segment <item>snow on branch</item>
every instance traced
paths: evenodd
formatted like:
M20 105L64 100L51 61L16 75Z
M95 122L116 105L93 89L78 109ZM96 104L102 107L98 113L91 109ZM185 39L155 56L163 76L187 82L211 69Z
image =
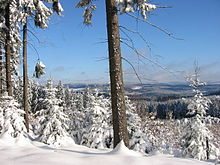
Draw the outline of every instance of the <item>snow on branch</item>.
M152 11L157 8L157 6L153 4L147 3L147 0L115 0L117 4L119 7L120 12L121 14L130 12L141 11L141 14L144 19L147 19L147 13Z
M87 25L91 25L92 23L91 18L92 20L93 12L94 10L95 12L96 8L96 4L95 6L92 2L92 0L82 0L75 6L78 8L84 8L83 16L84 20L84 24Z
M44 74L47 73L43 70L47 67L40 61L38 63L37 61L35 68L34 77L39 78Z
M152 11L157 8L167 8L165 7L157 6L153 4L147 3L147 0L115 0L115 2L118 8L118 11L120 11L120 14L126 13L130 12L141 11L142 17L145 19L147 19L147 13ZM76 7L79 8L84 8L84 12L83 14L84 20L84 24L89 25L92 23L91 20L92 16L92 12L96 10L96 5L93 4L93 0L81 0L77 3Z

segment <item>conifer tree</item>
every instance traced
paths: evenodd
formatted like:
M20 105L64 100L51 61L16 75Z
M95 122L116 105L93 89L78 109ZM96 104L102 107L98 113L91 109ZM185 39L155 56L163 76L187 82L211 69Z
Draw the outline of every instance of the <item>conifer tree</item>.
M63 97L65 105L65 110L74 109L75 109L74 106L75 108L75 104L74 103L72 90L68 88L65 88L64 91L64 99Z
M28 94L28 84L27 57L27 31L28 33L27 25L28 17L34 15L35 15L34 22L35 20L35 25L41 28L46 28L47 26L48 20L49 18L48 17L52 15L52 11L47 7L46 7L42 1L30 1L24 0L21 4L23 14L23 18L21 21L23 24L23 85L23 104L25 112L25 118L27 130L29 131L29 122L28 113L29 109ZM57 1L52 1L54 10L59 14L63 10L59 2Z
M66 123L69 121L68 116L64 113L63 108L62 106L59 106L59 100L55 97L56 93L56 89L52 87L52 80L48 80L48 81L44 90L45 92L45 97L42 101L42 104L44 104L44 109L42 109L36 113L38 117L39 127L39 133L40 133L39 137L40 141L50 145L59 146L71 144L75 144L73 140L70 136L67 131L68 127Z
M14 98L17 102L18 100L18 102L23 108L23 102L24 104L23 99L23 84L22 77L20 76L18 76L15 81L15 84L13 88L14 88L13 92Z
M0 98L2 96L3 92L3 87L4 77L3 70L4 66L3 59L3 55L2 44L0 40ZM1 37L1 33L0 35Z
M82 138L80 144L85 145L92 148L108 148L112 147L112 139L113 141L112 132L112 128L110 123L111 117L110 108L110 104L109 99L103 98L102 96L98 96L98 93L94 93L90 92L90 93L91 94L86 96L90 98L87 100L90 100L89 104L87 104L87 106L84 111L85 112L85 116L83 126Z
M156 8L156 5L149 4L147 1L123 0L124 1L118 0L106 0L106 10L108 42L108 47L109 57L108 55L109 63L109 70L111 86L111 104L113 120L114 142L114 148L122 139L125 145L129 147L129 141L127 127L126 114L125 105L124 90L124 86L122 68L122 60L120 44L119 22L118 21L118 11L125 13L137 11L141 11L143 18L146 19L147 17L147 12L148 12ZM88 25L92 23L91 19L93 13L96 9L96 6L94 5L92 0L80 0L76 7L85 8L83 15L84 19L84 23Z
M190 157L195 158L201 160L205 160L209 159L211 154L215 155L217 151L211 140L212 136L211 132L209 130L206 125L206 119L205 121L207 111L211 102L207 97L203 96L202 92L199 89L199 87L204 86L206 83L200 81L199 76L199 68L197 64L195 67L195 71L194 75L187 77L187 81L191 84L189 86L193 88L193 91L195 94L188 106L188 111L189 109L188 115L192 116L191 117L188 122L186 128L185 134L183 137L183 155L187 157Z
M32 80L28 82L30 82L30 97L31 95L30 99L30 103L31 111L32 113L36 113L38 110L42 109L41 106L41 98L45 97L44 96L43 87L41 86L36 82Z
M25 117L24 115L25 120L25 124L28 132L29 132L29 119L28 114L29 109L28 94L28 81L27 64L27 17L23 26L23 105L25 113ZM27 8L25 7L24 9L26 13L27 9Z
M141 119L137 113L136 111L136 107L132 104L128 97L125 97L126 107L127 116L128 126L129 140L130 146L129 148L136 151L140 152L145 153L149 150L149 140L148 140L146 135L143 133L143 129L141 123L142 123Z
M18 139L26 136L27 131L25 126L24 121L23 114L24 116L24 111L19 108L20 106L11 96L7 96L7 93L5 93L5 95L0 98L1 102L0 103L1 114L3 114L3 117L1 116L3 120L1 121L2 127L1 133L0 137L2 138L4 137Z
M59 81L57 86L56 87L56 98L59 99L60 104L65 107L64 103L65 105L65 89L61 81Z
M84 109L83 104L83 94L81 93L76 93L76 98L75 96L76 101L75 102L76 108L77 110L82 111Z
M10 12L10 7L11 3L9 2L8 2L6 7L5 10L5 24L7 28L5 39L5 49L6 65L6 79L7 91L10 97L11 95L12 97L12 88L11 67L11 46L9 45L11 45L10 41L11 43L10 29L11 29Z

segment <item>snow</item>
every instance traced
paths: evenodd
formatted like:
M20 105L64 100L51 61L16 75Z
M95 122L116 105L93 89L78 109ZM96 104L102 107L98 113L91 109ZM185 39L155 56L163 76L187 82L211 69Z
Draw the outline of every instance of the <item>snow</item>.
M32 146L31 140L28 138L27 138L23 135L19 135L19 136L15 138L11 137L11 135L7 132L3 134L0 137L0 146L7 144L7 145L12 147L15 146Z
M74 144L70 146L62 148L54 148L39 142L34 141L30 141L29 145L25 144L26 139L20 139L19 144L15 143L12 147L7 139L0 139L0 159L2 165L9 165L13 164L20 165L62 165L95 165L99 164L112 165L189 165L214 165L210 162L204 162L196 160L190 159L186 159L176 158L170 155L154 154L156 155L144 155L130 150L126 148L122 142L113 150L100 150L88 148L87 147ZM21 142L24 141L24 143Z
M143 88L140 86L136 86L130 89L134 90L138 90Z
M123 141L121 141L113 150L108 153L118 155L130 156L128 155L133 156L142 156L143 154L130 150L126 147Z

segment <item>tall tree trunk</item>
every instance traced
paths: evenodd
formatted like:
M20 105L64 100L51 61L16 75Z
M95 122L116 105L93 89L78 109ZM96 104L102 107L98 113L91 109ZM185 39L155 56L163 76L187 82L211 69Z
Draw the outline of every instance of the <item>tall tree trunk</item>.
M2 96L3 92L3 57L2 46L0 43L0 96Z
M209 141L208 137L206 137L206 152L207 160L210 159L210 154Z
M27 19L26 17L26 22L23 27L23 103L25 114L25 123L27 130L28 133L29 131L29 126L28 109L28 82L27 65Z
M10 2L8 2L8 4L6 8L5 16L5 20L6 24L5 22L7 28L5 44L5 49L6 65L6 81L7 91L9 96L12 96L12 84L11 71L12 73L11 66L11 50L10 46L11 42L10 35Z
M114 148L122 139L127 147L129 146L129 141L127 127L126 113L125 108L124 87L122 69L122 62L120 45L120 41L119 28L118 21L117 8L115 0L106 0L107 25L108 40L109 60L110 73L111 89L111 95L112 111L113 121L114 143Z

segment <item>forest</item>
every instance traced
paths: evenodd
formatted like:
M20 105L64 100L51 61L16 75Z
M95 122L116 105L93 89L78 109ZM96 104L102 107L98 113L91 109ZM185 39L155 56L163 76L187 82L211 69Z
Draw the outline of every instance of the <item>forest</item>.
M32 143L37 143L46 146L38 148L59 152L70 151L66 149L62 149L62 147L86 146L88 151L96 153L95 148L97 152L113 150L119 152L125 151L130 153L134 151L143 155L166 154L179 158L194 159L202 161L219 163L220 153L220 97L217 93L209 96L204 94L202 90L207 84L201 80L199 64L195 62L193 72L184 79L189 86L190 96L184 97L148 96L140 95L140 98L135 98L126 94L124 85L122 61L126 62L131 66L136 78L142 83L141 78L129 60L122 56L121 44L125 44L139 58L147 60L154 65L170 73L170 71L159 63L141 54L135 45L133 38L129 37L128 33L137 34L142 41L147 43L144 37L137 31L133 31L126 27L120 25L118 17L122 15L126 15L151 26L172 39L181 40L168 31L159 26L148 22L148 15L156 9L163 10L171 7L152 4L146 0L106 0L106 26L107 36L106 43L108 47L109 79L110 83L106 86L109 90L104 92L94 86L88 86L77 91L64 84L62 80L54 82L52 77L43 83L38 82L46 74L45 65L39 58L34 67L34 78L31 78L28 68L28 62L29 34L35 35L28 26L33 25L37 28L45 30L50 26L49 22L54 16L61 17L64 10L62 6L62 0L0 0L0 7L0 130L0 153L5 147L10 150L7 145L17 146ZM73 9L82 8L82 19L85 26L92 25L93 15L97 9L96 1L90 0L79 0L79 2L72 1ZM6 157L1 157L7 165ZM122 33L126 38L120 37ZM73 150L71 152L78 152Z

